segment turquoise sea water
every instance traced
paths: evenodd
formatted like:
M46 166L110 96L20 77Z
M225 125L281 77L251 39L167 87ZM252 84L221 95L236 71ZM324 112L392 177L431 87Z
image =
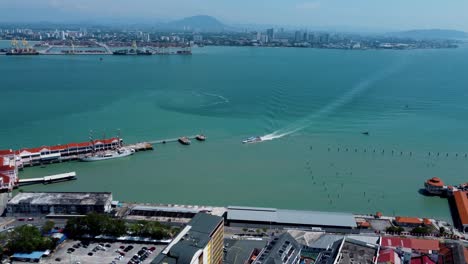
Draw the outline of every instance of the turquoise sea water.
M205 143L194 142L189 147L176 144L157 145L155 151L140 153L128 158L94 163L71 162L45 167L25 168L20 177L32 177L72 171L78 174L78 181L47 185L28 186L24 190L73 191L112 191L117 200L186 204L242 205L368 213L378 210L389 215L416 215L449 219L450 215L446 199L422 196L418 192L426 178L439 175L448 185L467 181L468 125L468 49L396 51L353 51L337 50L213 47L197 48L193 56L118 57L77 56L0 57L0 149L30 147L87 140L89 130L93 129L95 137L115 135L118 128L126 142L144 141L204 133L209 137ZM260 144L242 145L240 140L253 135L266 136L270 140ZM362 135L362 131L369 131L369 136Z

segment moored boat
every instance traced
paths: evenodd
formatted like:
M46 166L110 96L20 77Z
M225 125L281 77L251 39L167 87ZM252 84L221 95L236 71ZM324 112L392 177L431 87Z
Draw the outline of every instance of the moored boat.
M182 137L178 139L179 143L180 143L184 145L190 145L191 143L190 139L186 137Z
M254 143L262 142L262 138L258 136L253 136L255 137L250 137L242 141L243 144L247 144Z
M88 156L84 156L78 159L81 161L88 162L105 160L119 158L126 157L134 154L136 150L132 149L124 148L120 148L120 149L109 151L107 151Z
M206 136L204 135L200 135L202 134L198 135L197 134L196 139L199 141L205 141L206 140Z

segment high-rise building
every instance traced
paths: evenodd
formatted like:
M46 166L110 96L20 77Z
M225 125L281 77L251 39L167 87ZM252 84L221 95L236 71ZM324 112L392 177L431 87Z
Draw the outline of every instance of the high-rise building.
M301 31L296 31L295 34L295 42L299 42L303 41L303 35Z
M223 255L224 223L224 219L221 217L198 212L187 225L173 240L150 264L164 264L168 263L173 264L221 264L223 260Z
M268 29L267 28L266 35L267 35L269 40L271 41L275 39L274 33L274 29L272 28Z

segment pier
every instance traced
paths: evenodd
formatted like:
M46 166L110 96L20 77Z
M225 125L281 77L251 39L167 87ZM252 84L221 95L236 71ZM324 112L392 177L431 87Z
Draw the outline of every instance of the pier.
M166 139L151 141L147 142L150 144L162 144L174 142L178 142L179 138L169 138L171 139ZM187 136L185 137L191 140L196 139L197 135L193 135L191 136Z
M45 184L56 182L66 181L75 180L76 178L76 172L68 172L70 173L66 173L60 174L47 176L39 178L21 179L19 180L19 184L20 186L27 185L36 184L40 183Z

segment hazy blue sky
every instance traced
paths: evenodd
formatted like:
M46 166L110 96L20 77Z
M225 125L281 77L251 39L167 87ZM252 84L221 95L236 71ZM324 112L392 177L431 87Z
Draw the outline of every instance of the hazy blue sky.
M0 0L0 21L6 21L11 20L28 22L41 20L57 22L68 21L91 21L115 19L148 21L162 19L171 19L200 14L204 14L214 16L226 23L247 24L264 24L287 25L305 27L359 27L381 29L442 28L468 30L468 0Z

